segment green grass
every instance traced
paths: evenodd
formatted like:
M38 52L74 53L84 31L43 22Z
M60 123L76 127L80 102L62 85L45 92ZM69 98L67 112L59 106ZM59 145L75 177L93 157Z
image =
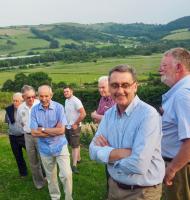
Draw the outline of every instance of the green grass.
M1 154L0 160L1 164L0 167L0 199L5 200L45 200L50 199L47 186L40 190L35 189L32 180L31 174L26 178L23 179L19 178L16 163L10 148L10 144L6 135L0 135L0 156ZM80 175L73 175L73 199L78 200L101 200L105 199L105 189L106 187L105 182L104 165L97 164L89 159L88 150L89 149L83 148L81 149L82 157L82 161L79 165ZM63 200L64 193L62 189L62 198ZM26 153L25 156L26 159Z
M165 36L167 37L165 37L162 39L169 40L190 40L190 31L187 30L189 29L179 29L181 30L177 30L170 33L172 34Z
M8 79L12 79L13 80L16 73L23 72L27 74L41 71L47 73L52 78L53 82L57 83L61 81L68 83L75 83L80 84L93 82L98 80L101 75L107 75L109 70L115 66L121 64L128 64L133 66L136 68L139 79L141 80L146 78L150 72L157 72L158 68L160 64L161 54L157 54L150 56L131 56L124 58L114 58L98 59L96 63L92 62L74 63L69 64L61 62L63 61L53 63L48 67L46 67L42 64L36 68L30 69L17 69L5 72L0 72L0 86Z
M7 40L10 40L16 43L15 45L12 45L11 49L6 49L4 48L0 49L0 54L3 55L1 54L7 55L5 54L23 55L27 53L31 48L48 48L49 44L49 42L44 40L35 38L33 34L31 33L29 28L25 27L16 28L12 27L8 28L1 28L0 31L0 35L1 39L0 41L0 45L6 45Z

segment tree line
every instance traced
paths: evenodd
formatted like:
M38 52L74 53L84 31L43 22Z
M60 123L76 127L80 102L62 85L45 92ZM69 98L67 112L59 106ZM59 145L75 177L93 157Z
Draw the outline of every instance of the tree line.
M53 99L63 104L64 104L65 99L63 95L63 87L68 84L64 82L57 83L53 83L51 78L46 73L42 72L36 72L28 75L26 75L23 73L19 73L15 75L14 80L10 80L5 81L1 90L1 91L6 92L16 92L20 91L23 85L27 84L32 86L37 90L40 85L46 84L50 85L53 89L54 94ZM146 102L157 108L160 106L161 102L161 95L168 89L165 85L161 84L160 79L156 74L151 74L150 72L148 80L139 86L138 93L139 97ZM75 95L82 101L87 112L86 122L87 121L91 121L90 113L97 108L100 96L97 87L97 82L95 82L90 85L83 85L82 89L80 85L76 85L75 83L71 84L69 84L73 86ZM1 109L5 107L6 106L5 102L10 103L11 101L10 96L7 97L9 97L6 101L4 97L3 99L3 103L0 98L0 105Z

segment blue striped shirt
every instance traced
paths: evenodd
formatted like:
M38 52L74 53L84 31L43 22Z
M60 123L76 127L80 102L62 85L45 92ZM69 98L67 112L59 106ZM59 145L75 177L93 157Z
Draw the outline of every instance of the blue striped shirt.
M161 138L162 134L161 129L161 120L159 115L155 109L149 105L142 101L136 96L121 116L118 113L117 107L116 105L109 109L105 114L99 126L95 137L101 134L107 139L110 145L104 147L96 146L93 140L90 145L90 155L92 159L100 162L107 163L108 167L108 171L111 177L115 180L122 183L130 185L134 185L149 186L158 184L162 182L164 175L165 171L164 162L161 155ZM132 152L130 156L119 160L113 163L109 163L109 157L111 150L120 148L131 148Z
M163 133L162 144L162 154L164 157L173 158L176 156L179 151L179 150L181 146L183 138L184 139L190 138L190 74L179 81L166 93L162 96L162 107L164 111L162 118L162 129Z
M31 115L31 123L30 128L32 129L36 129L36 131L38 127L50 128L54 128L59 123L61 123L64 127L66 124L66 118L64 112L64 107L60 104L54 101L51 101L48 109L44 109L41 103L38 104L32 108ZM60 154L63 147L63 145L67 144L67 139L66 141L65 135L60 135L58 136L53 136L45 138L41 137L38 138L38 142L39 152L44 155L49 156L56 156Z

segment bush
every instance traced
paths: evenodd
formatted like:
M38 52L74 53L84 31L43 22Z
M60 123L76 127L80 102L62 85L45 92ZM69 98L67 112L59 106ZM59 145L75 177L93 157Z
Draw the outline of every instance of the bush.
M8 92L0 92L0 110L5 109L5 107L11 104L12 100L12 93Z
M99 98L100 98L98 90L93 88L87 88L89 89L84 88L74 89L74 95L78 98L80 99L83 104L87 114L86 119L85 117L85 122L91 122L91 120L90 113L95 110L96 110L99 102ZM53 100L57 101L64 105L65 99L63 95L63 89L59 89L61 88L57 89L54 92Z

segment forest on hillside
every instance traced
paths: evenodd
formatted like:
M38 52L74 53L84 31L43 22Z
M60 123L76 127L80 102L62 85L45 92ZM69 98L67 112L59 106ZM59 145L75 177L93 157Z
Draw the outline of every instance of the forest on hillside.
M154 53L161 53L171 48L178 46L184 47L188 49L190 45L190 15L176 20L164 25L148 24L139 23L129 24L104 23L94 24L84 24L64 23L47 25L16 27L0 28L0 54L3 53L9 57L0 61L1 70L15 66L24 66L31 64L50 62L61 60L67 63L92 61L95 62L100 58L117 57L124 57L130 55L150 55ZM8 58L16 55L35 55L37 56L10 59ZM12 33L10 34L6 33L6 30Z

